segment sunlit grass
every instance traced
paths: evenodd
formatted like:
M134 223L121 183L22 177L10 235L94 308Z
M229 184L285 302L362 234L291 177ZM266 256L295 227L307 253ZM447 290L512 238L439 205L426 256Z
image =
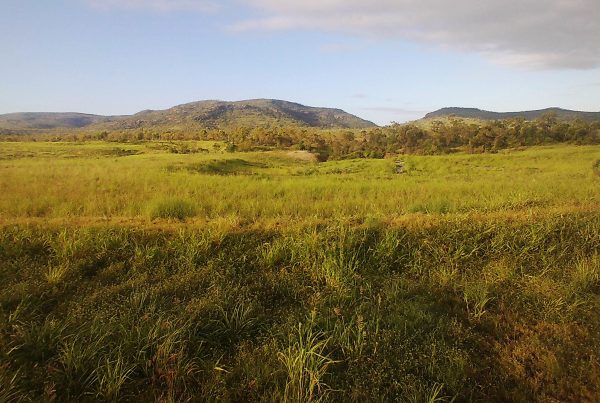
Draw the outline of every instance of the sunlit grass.
M107 155L115 146L108 144L55 144L3 143L0 183L0 211L3 217L32 217L153 218L162 214L148 214L156 205L158 199L186 200L198 219L211 220L232 214L247 222L257 222L270 219L292 222L313 218L363 218L368 216L388 219L410 213L438 214L533 209L552 207L593 207L600 202L598 178L591 169L600 152L597 146L575 147L548 147L486 155L405 156L406 174L393 174L393 160L355 160L320 163L294 160L273 152L257 153L229 153L173 154L144 145L119 145L119 149L129 149L142 154L119 156ZM222 158L233 160L236 164L213 165ZM31 152L33 157L18 156Z
M593 168L600 152L597 146L543 147L485 155L402 156L407 172L395 175L393 159L316 162L296 159L285 152L228 153L202 142L176 143L0 143L0 401L369 401L590 401L599 396L600 291L598 246L600 242L599 179Z

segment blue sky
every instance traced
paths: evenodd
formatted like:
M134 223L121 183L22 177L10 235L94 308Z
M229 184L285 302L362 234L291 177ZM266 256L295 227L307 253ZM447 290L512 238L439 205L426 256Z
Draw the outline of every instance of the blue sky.
M255 98L285 99L313 106L338 107L381 124L419 118L429 111L446 106L470 106L499 111L535 109L553 106L592 111L600 110L600 9L594 0L515 0L495 1L458 0L452 3L439 0L302 0L232 0L217 2L206 0L0 0L0 113L27 111L72 111L102 114L129 114L145 109L161 109L187 102L205 99L237 100Z

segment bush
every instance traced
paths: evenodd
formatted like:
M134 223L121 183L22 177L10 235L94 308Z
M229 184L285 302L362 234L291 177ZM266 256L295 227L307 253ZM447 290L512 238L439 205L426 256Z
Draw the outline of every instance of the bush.
M196 206L189 201L180 199L166 199L155 202L151 207L150 214L152 219L160 218L167 219L175 219L183 221L187 218L192 217L196 215Z

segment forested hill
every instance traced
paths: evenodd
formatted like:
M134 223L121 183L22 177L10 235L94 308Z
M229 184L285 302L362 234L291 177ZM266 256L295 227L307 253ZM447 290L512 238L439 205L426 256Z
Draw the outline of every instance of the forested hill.
M560 108L549 108L538 110L511 112L494 112L473 108L447 107L427 114L423 119L429 119L453 116L463 118L468 118L486 120L497 120L519 118L523 118L526 120L535 120L548 113L556 114L557 118L563 120L574 119L578 118L588 121L600 121L600 112L588 112L568 110Z
M375 127L375 124L339 109L312 107L286 101L266 99L257 99L235 102L213 101L202 101L184 104L164 110L148 110L127 116L103 116L69 113L23 113L0 115L0 129L10 129L15 130L26 129L79 128L93 128L114 130L144 128L153 129L229 129L237 127L270 127L293 126L319 128L342 128L355 129Z
M177 125L199 126L207 128L258 127L291 126L303 126L319 128L365 128L377 126L375 124L348 113L340 109L311 107L288 101L265 99L232 102L214 101L202 101L180 105L166 110L156 111L144 111L122 120L110 124L119 128L152 127L167 127Z

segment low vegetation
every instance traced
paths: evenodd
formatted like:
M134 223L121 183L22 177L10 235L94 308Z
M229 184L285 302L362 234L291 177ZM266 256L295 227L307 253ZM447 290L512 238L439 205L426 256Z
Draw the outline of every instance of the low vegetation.
M372 401L594 401L600 399L600 179L595 172L600 149L597 145L560 145L504 150L489 154L395 155L391 158L358 158L320 162L289 150L228 151L223 141L81 142L2 142L0 156L0 401ZM397 173L395 161L402 160L404 173Z

